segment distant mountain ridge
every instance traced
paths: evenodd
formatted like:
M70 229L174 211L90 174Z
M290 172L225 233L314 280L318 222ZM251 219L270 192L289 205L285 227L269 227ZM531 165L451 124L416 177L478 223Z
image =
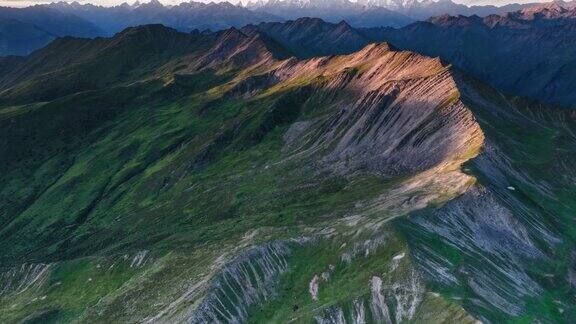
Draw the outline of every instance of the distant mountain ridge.
M42 6L33 6L25 8L16 8L0 7L0 56L13 55L25 55L36 49L44 46L57 37L67 36L84 37L92 37L105 35L100 28L88 21L71 14L61 12L57 10Z
M41 5L29 6L31 7L20 8L0 7L0 18L17 20L23 23L34 25L54 35L59 36L92 37L102 35L102 30L96 25L75 15L57 10Z
M357 27L365 27L382 26L401 27L413 21L413 19L403 14L381 6L366 5L346 0L313 0L309 1L291 0L284 1L280 0L273 0L269 1L247 2L246 7L257 12L267 12L289 19L297 19L303 17L309 17L320 18L329 22L337 22L345 20Z
M367 36L343 21L337 24L326 22L318 18L299 18L299 19L282 23L267 22L256 25L248 25L241 29L245 34L256 34L261 33L273 39L284 46L295 54L296 56L305 58L309 57L327 55L348 54L356 51L365 46L372 41Z
M4 19L0 18L0 56L11 55L24 55L36 49L44 46L54 39L56 36L32 24L22 22L14 19Z
M484 16L495 13L500 13L527 7L527 5L487 6L467 6L454 3L449 0L433 1L401 0L369 0L353 2L346 0L277 0L250 2L245 5L235 5L228 2L211 3L195 2L183 2L177 5L165 5L156 0L146 2L124 3L120 5L109 7L77 2L59 2L22 8L0 8L0 18L19 21L21 33L6 32L11 28L6 21L0 31L0 55L25 55L45 45L55 37L68 36L84 37L111 36L125 28L148 24L161 24L185 32L196 30L220 30L232 27L240 28L246 25L267 22L278 22L306 17L316 17L332 23L338 23L344 20L353 27L360 28L383 27L403 27L417 20L445 14L455 15L459 14ZM40 30L47 31L44 35ZM25 27L26 24L34 25Z
M186 32L196 29L202 30L206 29L217 30L233 27L241 27L247 24L268 21L282 21L283 18L266 13L255 12L243 7L226 2L214 3L192 2L184 2L174 6L166 6L156 0L145 3L136 2L133 6L126 3L111 7L106 7L89 4L81 4L77 2L69 3L64 2L52 3L45 6L88 20L104 29L109 36L125 28L145 24L162 24Z
M571 40L576 39L576 7L569 3L553 3L539 5L514 12L484 17L474 16L455 16L445 15L431 18L427 21L414 23L401 29L387 28L355 28L343 21L337 24L326 22L320 19L302 18L284 23L265 23L243 27L242 31L248 34L257 32L265 34L292 51L295 55L303 58L316 56L346 54L354 52L372 42L385 41L396 47L434 56L438 56L486 82L509 92L522 95L546 102L575 107L576 94L573 90L576 86L576 64L573 59L576 55L576 45Z
M255 12L241 6L234 5L227 2L219 3L184 2L176 6L166 6L155 0L145 3L136 2L132 5L125 3L118 6L108 7L87 4L60 2L43 5L38 5L22 8L0 7L0 56L11 55L26 55L35 50L44 46L57 37L71 36L91 38L101 36L111 36L129 27L151 24L162 24L186 32L194 30L220 30L232 27L242 27L248 24L269 21L283 21L283 18L265 13Z
M445 14L456 15L476 15L483 16L519 10L528 7L534 4L512 4L501 6L486 5L482 6L468 6L456 3L450 0L441 0L437 1L429 0L359 0L354 2L347 0L259 0L257 1L249 1L246 6L252 9L284 16L288 18L293 19L304 16L310 16L322 18L329 21L336 21L344 19L350 21L350 17L354 15L362 15L367 16L374 15L383 9L396 14L400 17L407 17L414 20L422 20L431 17ZM366 25L360 27L372 27L377 25ZM389 25L393 27L400 27L397 25Z
M576 6L572 3L557 2L538 5L518 11L499 15L490 15L483 18L476 16L455 16L445 15L432 18L424 22L418 22L399 29L383 28L370 30L370 36L375 39L385 39L400 48L412 50L428 55L439 56L487 82L501 89L547 102L572 106L576 100L576 61L576 45L573 41L576 37Z

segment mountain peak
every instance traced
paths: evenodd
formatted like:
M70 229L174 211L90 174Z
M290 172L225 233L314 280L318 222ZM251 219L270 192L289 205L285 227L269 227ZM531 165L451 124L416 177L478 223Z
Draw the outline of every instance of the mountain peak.
M337 25L337 26L347 28L351 28L349 29L353 28L344 20L341 20Z
M353 55L357 55L366 57L367 56L378 56L386 53L391 51L392 49L387 42L380 42L378 43L373 43L369 44L355 54L351 54Z
M283 47L259 32L258 30L251 30L246 34L233 27L226 30L216 33L216 37L211 47L206 52L195 66L194 69L198 70L206 68L213 68L225 66L240 67L244 67L256 64L266 64L272 61L287 57L286 51Z
M247 35L246 35L236 28L232 27L225 30L221 31L217 33L218 37L218 42L224 44L228 42L229 43L233 43L247 38Z
M145 8L153 9L154 8L164 8L164 5L158 0L150 0L149 2L145 3L143 3L137 0L134 4L134 7Z
M522 10L516 15L521 15L525 19L531 19L537 16L540 16L546 18L559 18L570 11L564 6L568 5L566 3L553 1L553 2L538 4L528 8Z
M358 50L373 41L362 33L351 27L347 22L342 21L338 24L326 22L322 19L305 17L283 23L273 22L247 26L242 29L245 33L250 34L257 32L263 34L281 44L288 50L300 58L304 58L336 54L347 54Z

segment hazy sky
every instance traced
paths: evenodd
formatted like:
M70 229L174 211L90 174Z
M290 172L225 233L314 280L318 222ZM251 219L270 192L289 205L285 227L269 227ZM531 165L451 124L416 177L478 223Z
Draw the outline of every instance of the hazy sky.
M454 2L472 5L490 4L497 5L502 5L510 3L521 3L544 2L548 0L453 0ZM0 0L0 6L21 7L36 4L55 2L60 0ZM125 1L131 3L136 0L77 0L78 2L83 3L89 2L91 3L108 6L119 4ZM159 1L165 4L177 4L184 1L180 0L161 0ZM212 1L217 2L224 1L222 0L196 0L194 1L208 2ZM236 3L240 0L228 0L229 2ZM147 2L147 0L140 0L143 2Z

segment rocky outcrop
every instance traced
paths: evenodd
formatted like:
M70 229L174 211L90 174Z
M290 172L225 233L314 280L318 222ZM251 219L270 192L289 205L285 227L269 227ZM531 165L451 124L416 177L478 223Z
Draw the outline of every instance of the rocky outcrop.
M412 320L423 300L424 288L421 279L415 271L411 271L406 274L385 274L390 277L385 284L380 276L373 276L367 284L370 292L368 296L355 299L349 304L337 307L329 307L315 317L316 323L325 324L341 324L350 323L354 324L377 323L401 323Z
M274 242L249 250L224 267L216 276L206 298L198 307L188 322L195 323L240 323L246 321L248 308L254 304L261 303L273 297L275 293L275 285L279 275L288 270L287 259L291 252L289 244L282 242Z
M424 234L419 244L415 245L414 256L422 265L421 270L433 280L444 284L455 285L468 285L484 302L510 315L519 315L522 311L522 297L535 296L543 291L542 287L530 277L526 270L528 260L536 260L544 256L528 235L526 228L519 224L510 211L499 204L489 192L481 188L477 188L450 202L433 214L412 219L414 233L433 233L452 245L472 261L469 265L457 267L450 261L428 247L425 241L428 234Z
M22 265L2 270L0 268L0 297L9 296L7 295L21 293L29 289L38 288L42 287L46 282L49 276L51 266L47 264L39 264L27 263Z

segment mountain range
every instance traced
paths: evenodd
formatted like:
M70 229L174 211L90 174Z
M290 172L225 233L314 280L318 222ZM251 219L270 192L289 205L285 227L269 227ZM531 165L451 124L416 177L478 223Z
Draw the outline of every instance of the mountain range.
M16 8L0 7L0 56L11 55L24 55L44 46L57 37L69 36L82 37L92 37L104 35L102 30L95 25L74 15L65 13L60 11L40 6L34 6L25 8Z
M248 9L225 2L219 3L184 2L176 6L166 6L154 0L147 3L123 4L118 6L106 7L89 4L71 3L61 2L22 8L0 7L0 56L13 55L25 55L46 45L57 37L73 36L78 37L88 37L111 36L129 27L148 24L162 24L185 32L189 32L196 29L203 30L209 29L214 30L226 29L233 26L241 27L251 23L257 23L267 21L282 21L283 18L265 13L254 12Z
M469 7L448 1L367 1L351 2L347 0L280 1L252 2L245 6L222 2L218 3L184 2L177 5L164 5L155 0L145 3L123 4L111 7L106 7L90 4L60 2L23 8L0 8L0 55L25 55L45 45L56 37L70 36L85 37L111 36L128 27L149 24L161 24L186 32L194 30L219 30L231 27L241 28L246 25L264 22L281 22L305 17L320 18L328 22L338 23L343 20L355 27L403 27L415 21L444 14L456 14L484 16L495 13L501 13L520 9L529 5L509 5L500 7L488 6L477 6ZM18 33L14 33L15 26L19 26Z
M108 35L112 35L128 27L149 24L162 24L186 32L196 29L202 30L206 29L217 30L232 27L241 27L247 24L268 21L280 21L284 18L266 13L255 12L240 6L225 2L218 3L184 2L174 6L166 6L155 0L145 3L136 2L132 5L124 4L112 7L106 7L89 4L81 4L77 2L69 3L63 2L53 3L46 6L59 11L79 17L101 27Z
M529 3L525 4L511 4L500 6L487 5L483 6L468 6L448 0L435 1L431 0L361 0L353 2L348 0L261 0L257 1L249 1L245 6L256 11L267 12L290 19L296 19L302 17L318 17L333 23L342 20L351 21L361 16L374 18L381 16L378 20L370 20L360 27L384 26L376 22L388 19L395 23L388 26L398 27L410 19L415 20L422 20L431 17L445 14L454 15L474 15L484 16L492 14L499 14L511 11L516 11L534 5Z
M501 15L491 15L483 18L476 16L439 16L424 22L418 22L400 29L391 29L371 30L371 36L375 39L385 39L395 46L433 56L439 56L500 89L537 99L545 102L573 106L576 99L574 88L576 84L576 64L573 58L576 54L576 46L569 40L576 37L576 5L572 3L555 3L545 4Z
M316 19L301 19L285 23L261 24L218 31L185 33L160 25L133 26L109 38L59 38L29 56L0 58L0 322L182 322L201 323L228 322L379 323L422 322L430 323L573 322L576 318L576 234L574 230L576 209L576 119L573 111L504 93L446 61L367 39L370 29L356 30L346 23L332 24ZM327 51L351 42L358 45L336 55ZM537 20L538 24L555 25L555 20Z
M320 18L329 22L337 22L345 20L359 27L387 26L400 27L406 25L414 20L401 13L387 9L386 7L373 5L366 5L346 0L321 0L305 1L295 0L287 1L273 0L271 1L248 2L246 7L256 12L267 12L288 19L297 19L303 17L307 17Z
M388 28L355 28L344 22L336 24L317 19L304 18L283 23L264 23L243 27L242 31L248 34L255 32L264 34L278 42L301 58L308 58L316 56L352 53L373 42L386 41L394 47L408 50L443 59L479 79L507 92L532 98L544 102L572 107L576 101L576 94L573 90L576 85L576 72L573 58L576 54L576 47L571 40L575 37L576 7L570 3L552 3L533 7L501 15L491 15L483 18L478 16L445 16L435 17L423 22L416 22L400 29Z

